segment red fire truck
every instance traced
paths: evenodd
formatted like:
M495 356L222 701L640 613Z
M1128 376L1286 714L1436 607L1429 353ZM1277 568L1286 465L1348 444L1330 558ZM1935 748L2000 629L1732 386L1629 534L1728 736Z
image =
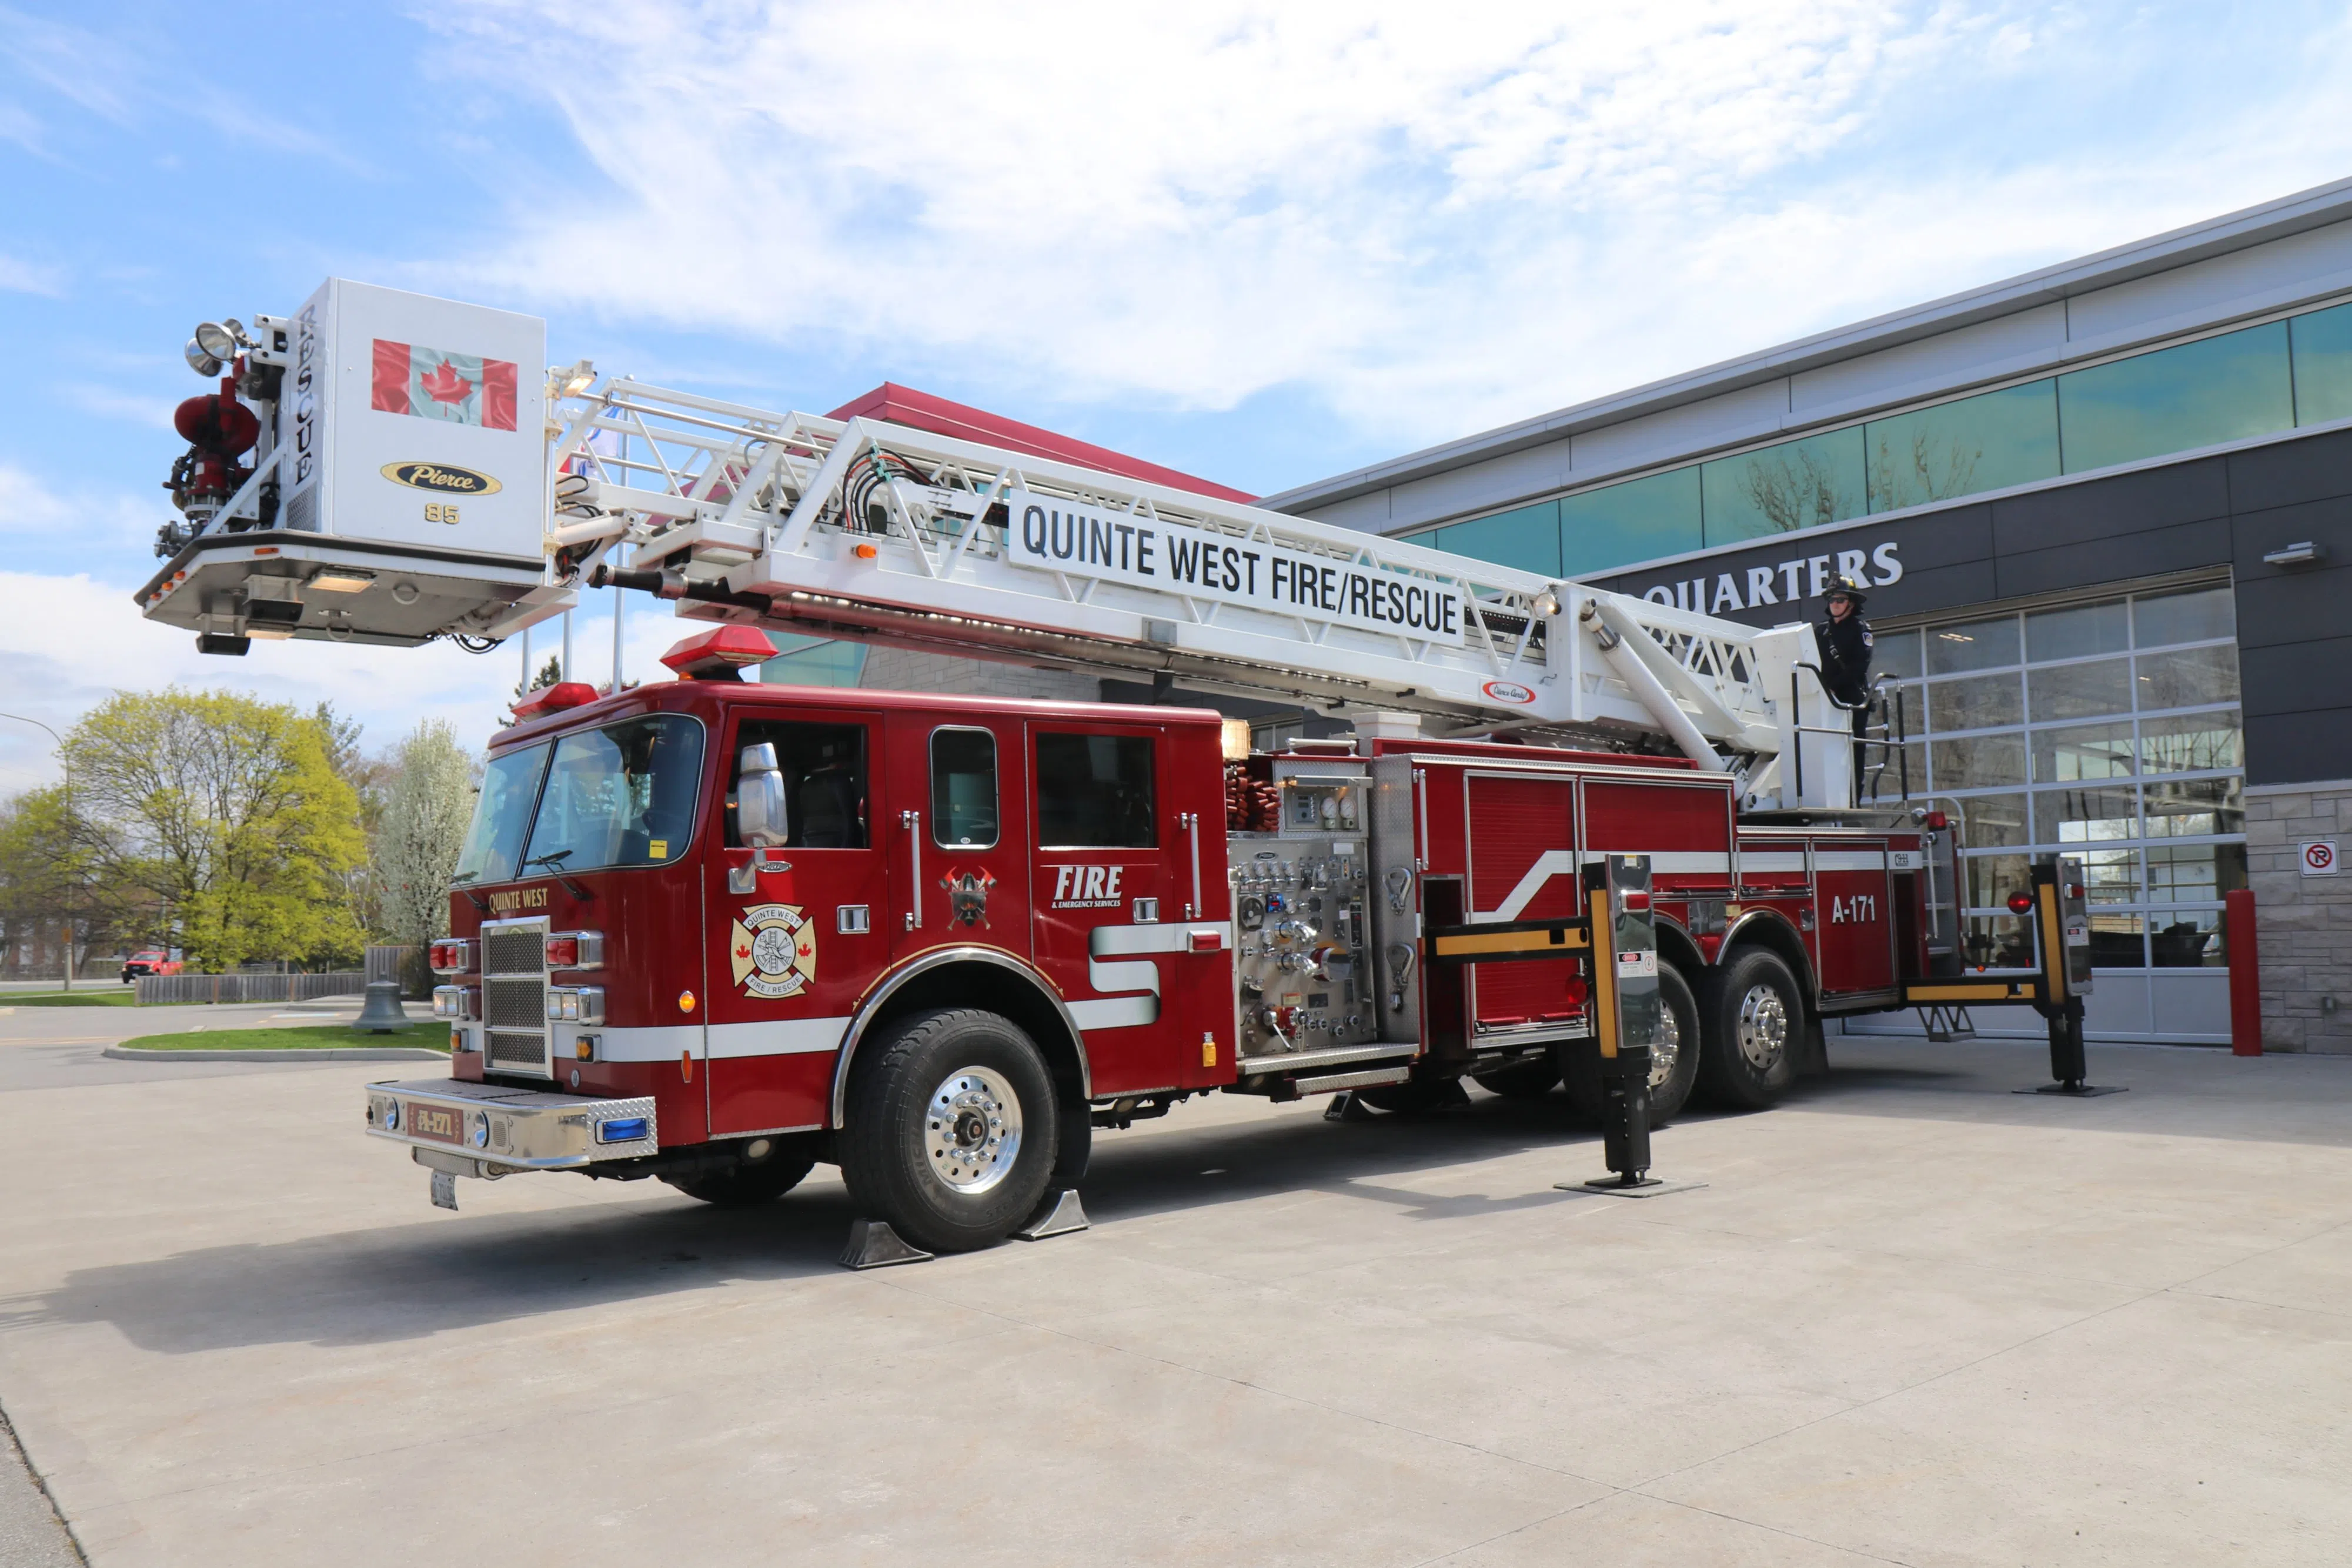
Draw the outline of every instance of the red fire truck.
M482 645L562 610L583 582L646 591L712 626L665 656L679 679L611 695L569 681L531 695L495 742L434 965L455 1062L449 1078L371 1085L369 1131L408 1146L452 1206L456 1179L549 1170L665 1182L713 1204L767 1201L832 1161L869 1218L857 1260L885 1261L1072 1227L1092 1136L1213 1091L1408 1110L1459 1099L1465 1076L1502 1093L1676 1112L1697 1091L1735 1107L1769 1106L1820 1047L1823 1019L1888 1008L2031 1004L2053 1017L2053 1076L2078 1086L2087 941L2078 874L2037 868L2033 969L1968 971L1958 941L1953 837L1940 814L1891 793L1822 686L1808 627L1750 628L1127 476L874 420L772 413L569 368L535 388L486 350L535 353L529 319L332 282L299 314L200 329L190 361L226 379L194 428L236 432L184 462L186 517L142 605L229 653L263 636ZM1214 711L761 685L740 674L774 653L765 627L1286 697L1350 715L1355 737L1261 753ZM415 406L418 384L451 392L468 418ZM485 344L468 358L418 344Z

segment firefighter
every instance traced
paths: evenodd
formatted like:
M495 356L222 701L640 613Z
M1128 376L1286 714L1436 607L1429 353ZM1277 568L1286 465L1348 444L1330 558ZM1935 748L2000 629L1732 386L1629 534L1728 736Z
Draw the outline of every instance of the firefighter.
M1850 707L1853 746L1854 791L1858 802L1865 758L1864 740L1868 716L1868 675L1874 650L1874 635L1861 611L1867 597L1861 585L1842 575L1832 578L1826 596L1826 615L1815 630L1821 654L1824 687L1833 699Z

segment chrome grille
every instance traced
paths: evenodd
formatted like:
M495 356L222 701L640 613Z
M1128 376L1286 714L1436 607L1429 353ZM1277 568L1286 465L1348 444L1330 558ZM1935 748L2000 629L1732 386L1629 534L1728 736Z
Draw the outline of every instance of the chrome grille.
M493 1030L534 1030L544 1029L545 986L541 979L515 977L486 977L484 984L485 1019Z
M543 919L512 923L486 923L482 928L483 972L489 976L544 976L547 924Z
M494 1031L488 1034L488 1060L492 1066L527 1067L539 1071L546 1071L546 1043L543 1036Z
M484 923L480 930L483 980L483 1014L488 1034L486 1064L489 1069L541 1076L551 1075L546 1009L547 977L544 945L550 924L541 916Z

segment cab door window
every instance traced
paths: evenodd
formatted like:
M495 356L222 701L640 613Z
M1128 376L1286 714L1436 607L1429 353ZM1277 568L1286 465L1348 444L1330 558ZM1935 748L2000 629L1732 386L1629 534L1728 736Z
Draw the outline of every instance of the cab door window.
M1052 849L1109 848L1154 848L1157 844L1154 780L1154 741L1148 736L1040 732L1036 737L1036 773L1039 807L1038 844Z
M738 728L734 752L727 758L730 778L743 748L772 743L784 781L789 821L788 847L799 849L864 849L869 845L867 727L864 725L745 719ZM730 792L726 841L731 848L740 844Z
M940 847L977 849L995 846L999 836L997 751L994 733L982 727L943 727L932 732L929 743L930 791L933 842Z

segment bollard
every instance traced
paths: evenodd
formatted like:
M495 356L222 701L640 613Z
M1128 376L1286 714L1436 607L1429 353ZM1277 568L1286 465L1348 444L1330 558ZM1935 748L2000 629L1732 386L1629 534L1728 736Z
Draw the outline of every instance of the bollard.
M2249 1057L2263 1055L2259 956L2256 933L2255 895L2251 889L2236 889L2227 893L2224 937L2229 979L2231 1046L2232 1055Z
M366 986L363 1007L352 1027L358 1031L387 1035L405 1027L407 1022L399 999L399 986L395 981L373 982Z

